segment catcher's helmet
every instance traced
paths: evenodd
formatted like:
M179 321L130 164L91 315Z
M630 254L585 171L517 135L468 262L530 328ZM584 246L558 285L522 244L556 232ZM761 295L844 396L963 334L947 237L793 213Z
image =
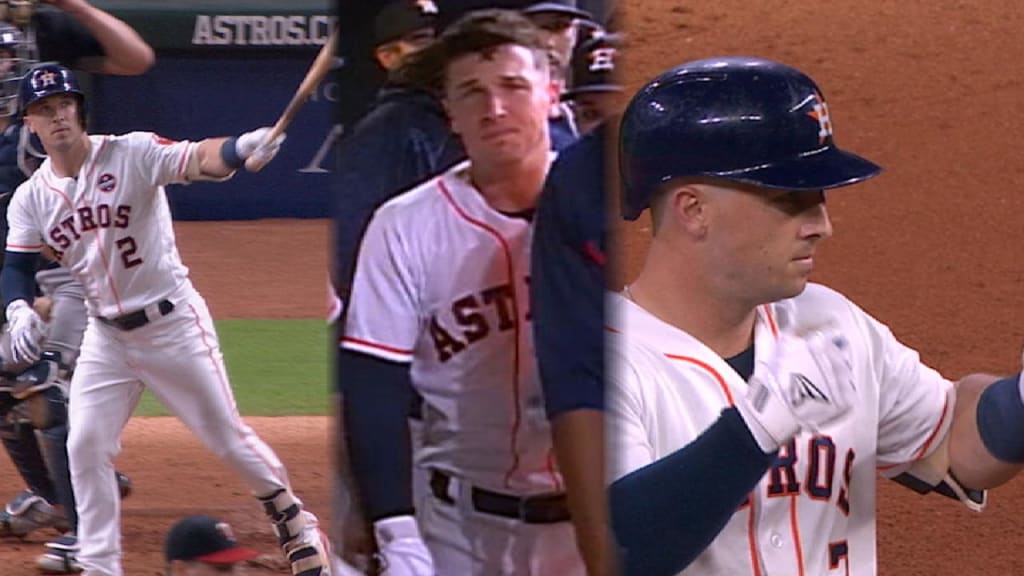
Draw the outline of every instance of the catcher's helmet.
M820 90L810 78L794 68L772 61L750 57L710 58L682 64L655 78L633 97L622 118L619 153L623 187L623 217L635 220L649 204L661 184L678 177L712 177L778 190L820 190L848 185L877 175L882 169L870 161L835 147L828 108Z
M25 42L23 33L16 27L4 22L0 22L0 116L10 116L16 113L19 82L31 62L27 54L29 44Z
M78 82L71 70L59 64L52 62L45 62L34 67L22 78L19 90L19 108L23 116L28 106L34 102L53 95L67 93L76 95L82 105L85 100L85 95L81 90Z

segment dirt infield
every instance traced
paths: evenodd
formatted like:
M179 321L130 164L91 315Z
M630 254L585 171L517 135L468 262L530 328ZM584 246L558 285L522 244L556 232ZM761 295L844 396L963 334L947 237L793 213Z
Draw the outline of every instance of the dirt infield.
M217 460L174 418L132 419L123 436L123 450L116 465L134 480L135 493L124 503L123 526L126 576L146 576L163 574L162 538L168 527L181 516L205 512L226 519L234 528L236 537L246 545L268 554L271 568L251 567L248 574L288 574L287 567L281 564L272 530L245 485ZM270 220L249 222L177 223L179 247L185 264L191 268L193 281L208 301L215 318L321 318L325 312L327 221ZM247 418L247 422L273 447L286 465L297 493L325 524L329 520L328 417L297 417L293 418ZM38 532L28 540L0 539L0 575L9 576L37 574L33 559L44 550L42 544L58 534ZM6 456L0 457L0 500L6 501L24 487Z
M809 72L820 84L828 101L838 144L882 163L887 172L873 181L828 197L836 236L823 246L815 279L839 289L889 325L902 340L921 351L924 360L952 378L974 370L1007 373L1018 370L1024 334L1024 264L1020 255L1024 232L1018 218L1024 208L1024 164L1020 159L1018 134L1024 123L1024 84L1016 71L1024 51L1018 35L1024 19L1017 3L1006 0L971 3L954 0L880 0L829 2L781 0L697 2L668 0L625 0L625 27L632 43L623 67L632 90L665 68L688 60L719 55L754 55L780 60ZM1024 556L1018 551L1024 539L1024 480L1019 479L991 494L989 509L977 516L940 497L922 498L883 481L880 487L879 518L880 576L1024 575ZM627 250L621 282L635 274L648 231L644 222L623 232Z

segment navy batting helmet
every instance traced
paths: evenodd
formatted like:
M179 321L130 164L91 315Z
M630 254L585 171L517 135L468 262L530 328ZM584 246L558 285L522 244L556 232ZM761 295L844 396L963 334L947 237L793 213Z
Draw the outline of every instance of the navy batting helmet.
M30 104L47 97L58 94L73 94L78 97L80 104L84 104L85 97L74 74L68 68L53 62L45 62L34 67L22 78L19 90L19 106L22 116Z
M751 57L725 57L693 61L676 67L654 79L633 97L623 116L620 135L620 165L623 183L623 217L635 220L649 204L662 183L678 177L711 177L768 188L798 191L831 189L862 181L880 173L880 166L836 147L828 108L819 88L807 75L782 63Z

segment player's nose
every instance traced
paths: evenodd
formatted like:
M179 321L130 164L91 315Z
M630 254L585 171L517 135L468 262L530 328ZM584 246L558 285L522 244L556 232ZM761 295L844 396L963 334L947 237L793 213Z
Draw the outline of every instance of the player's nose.
M804 218L804 222L801 228L802 236L806 238L814 237L820 239L826 239L832 236L833 232L832 224L825 203L821 202L807 208L803 214Z

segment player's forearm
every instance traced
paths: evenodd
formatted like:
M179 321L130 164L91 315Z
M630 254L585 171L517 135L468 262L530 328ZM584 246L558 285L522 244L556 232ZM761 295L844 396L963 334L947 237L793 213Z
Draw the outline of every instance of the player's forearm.
M197 143L191 153L195 156L191 160L198 168L198 173L201 177L213 179L229 177L240 167L244 159L230 157L226 158L224 149L231 146L232 139L225 137L203 139Z
M7 251L5 255L4 264L0 273L0 291L3 297L3 307L5 308L12 302L16 300L25 300L29 305L33 302L35 294L34 276L39 253L28 253Z
M412 495L412 450L408 424L409 410L413 398L408 365L389 362L356 352L342 351L339 355L339 372L344 380L340 384L343 401L344 429L352 469L367 518L372 521L399 515L411 515L414 511Z
M110 14L83 1L84 2L66 2L62 9L75 18L92 33L103 48L105 55L103 63L98 71L106 74L129 75L142 74L152 67L155 61L154 51L146 41L129 25Z
M1024 465L1024 403L1021 398L1020 375L1015 375L1004 379L983 375L971 375L957 383L956 408L950 432L949 452L951 473L962 485L976 489L987 489L1003 484L1017 474Z
M566 485L567 495L578 546L589 576L607 576L614 573L612 568L614 556L608 517L607 496L605 488L604 430L603 413L596 410L573 410L557 416L552 422L552 430L555 453Z
M776 455L763 453L736 409L728 409L694 441L677 451L615 481L609 489L612 528L617 541L624 576L664 574L675 574L693 562L716 537L766 472Z

